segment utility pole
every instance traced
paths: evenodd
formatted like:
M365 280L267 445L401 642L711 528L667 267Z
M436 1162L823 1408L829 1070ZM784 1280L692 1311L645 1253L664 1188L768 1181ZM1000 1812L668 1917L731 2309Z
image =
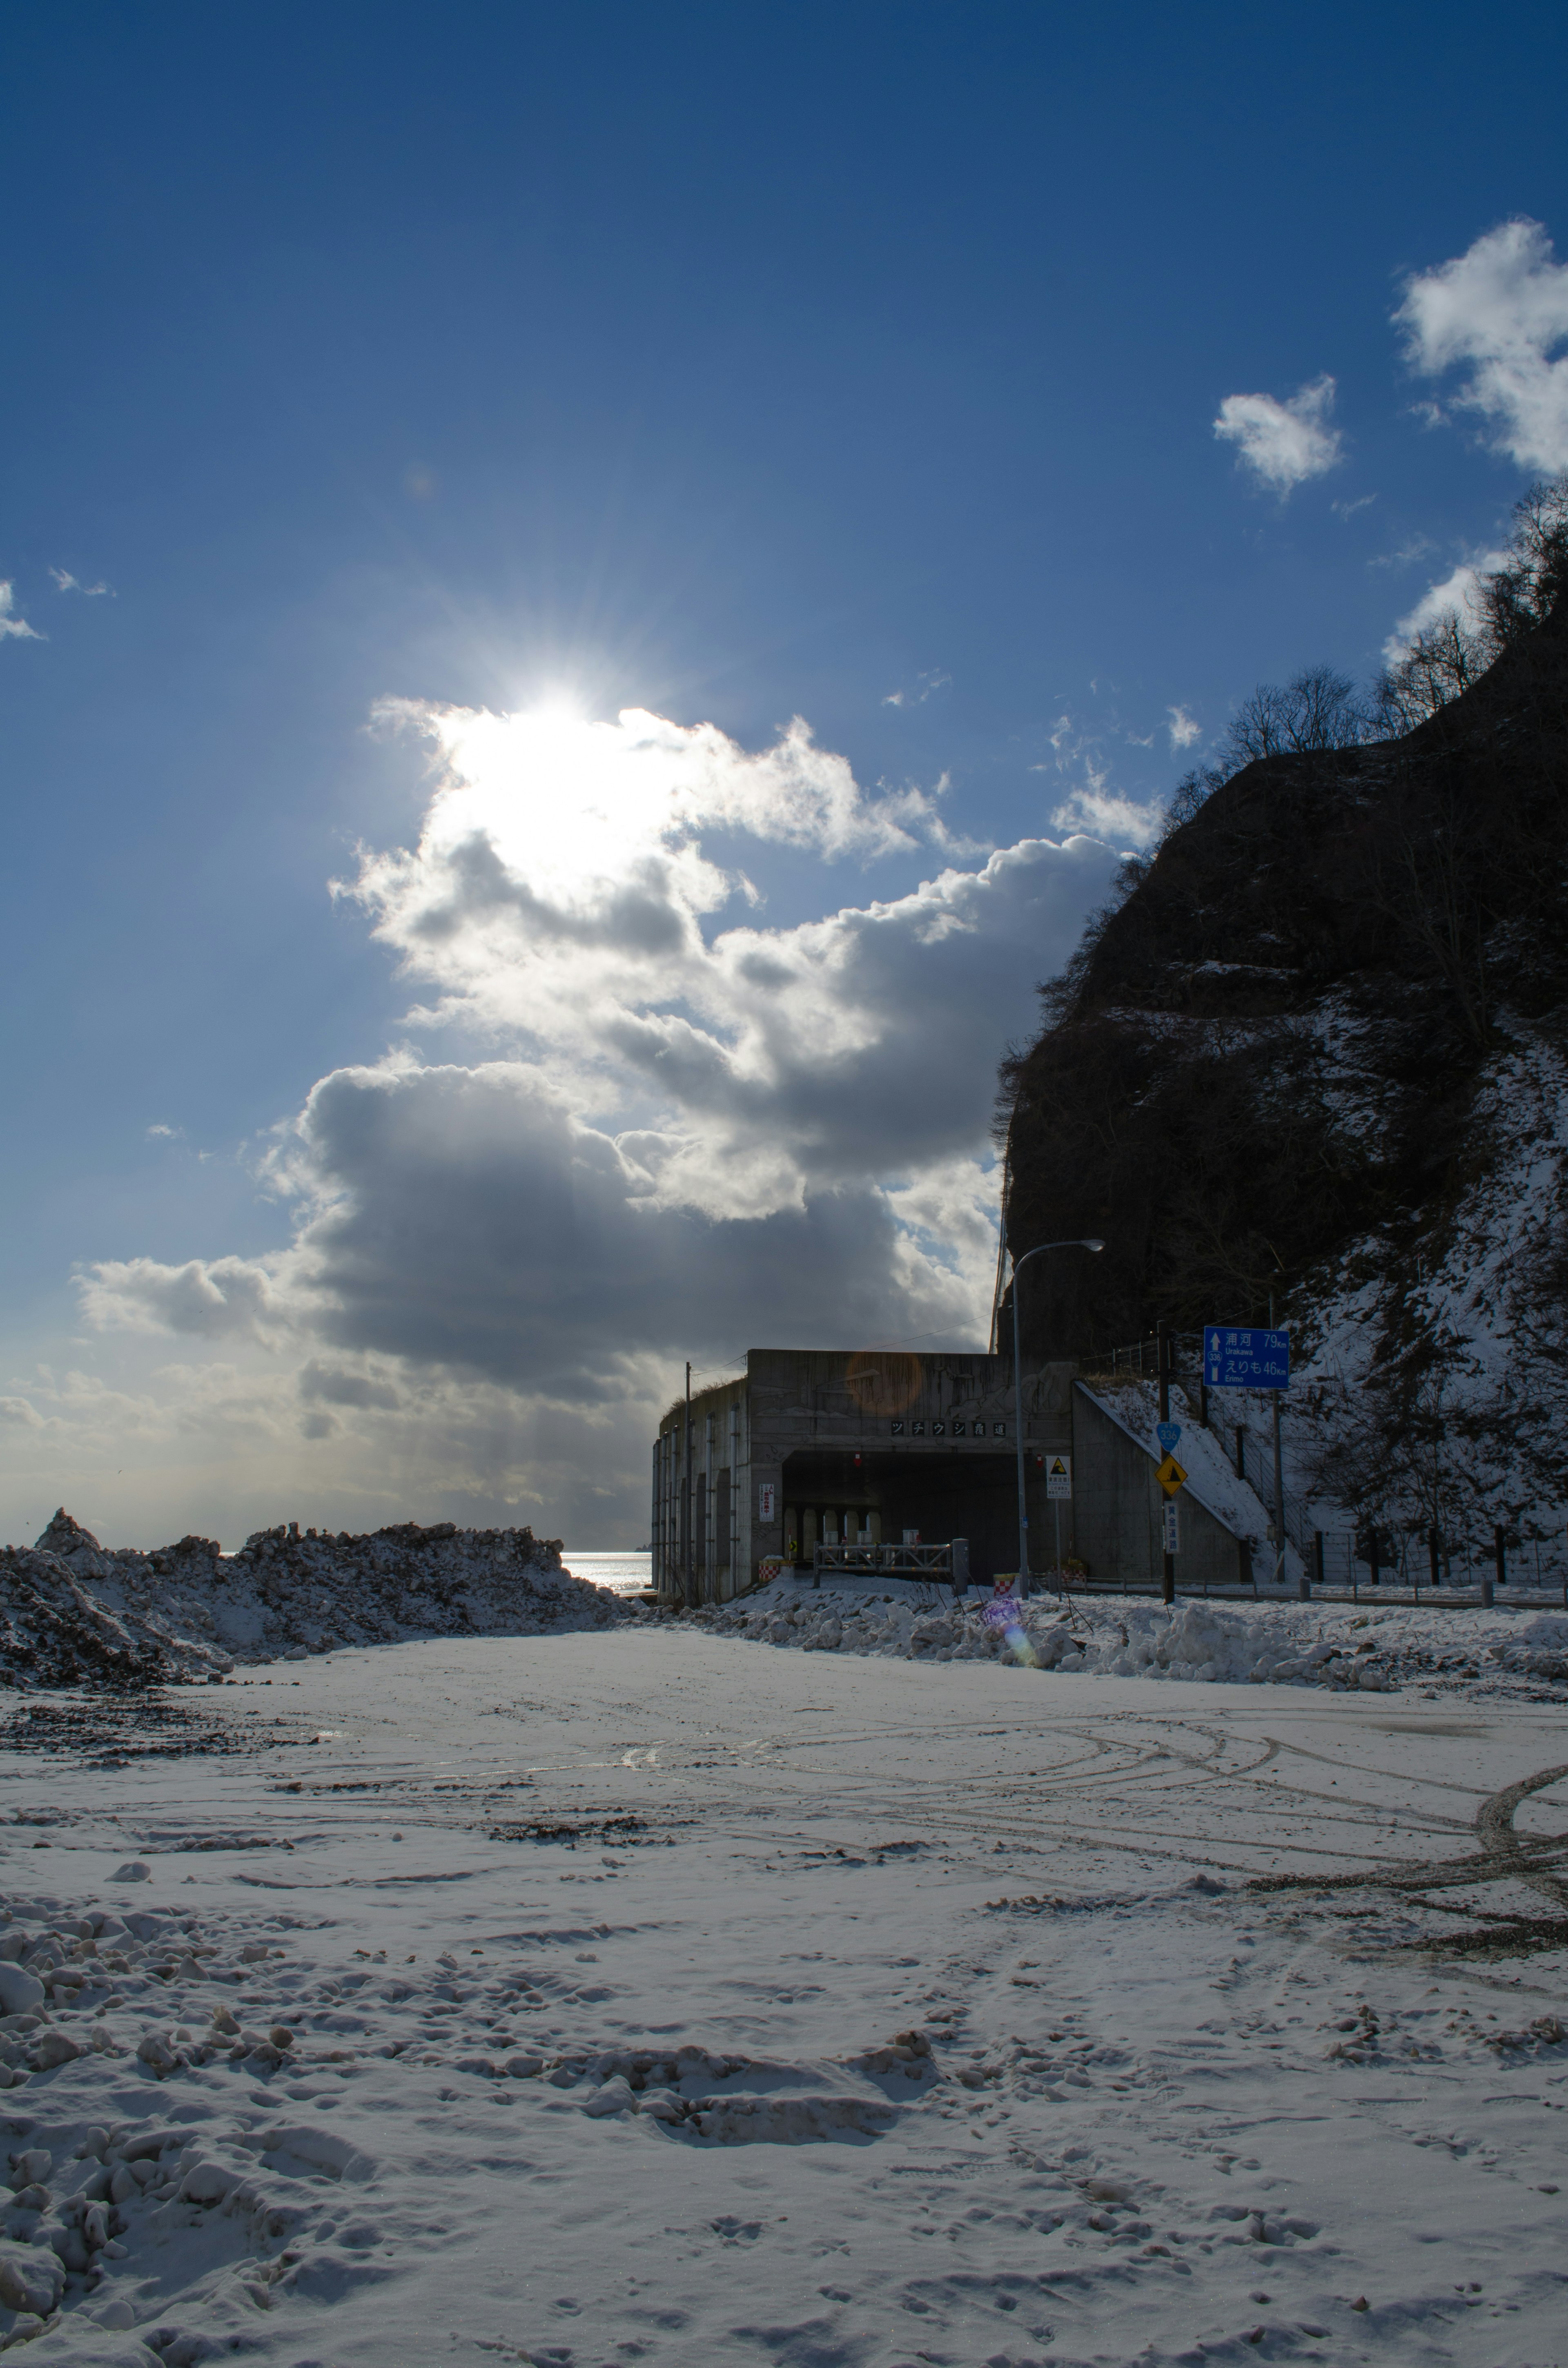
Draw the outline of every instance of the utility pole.
M1018 1517L1018 1569L1015 1582L1020 1600L1028 1597L1030 1589L1023 1409L1021 1388L1021 1353L1019 1311L1019 1269L1022 1261L1014 1261L1011 1293L1013 1305L1015 1436Z
M1083 1237L1039 1245L1013 1260L1011 1289L1013 1316L1015 1435L1019 1531L1018 1568L1016 1583L1020 1598L1028 1596L1030 1583L1028 1558L1025 1441L1021 1378L1021 1338L1019 1311L1019 1278L1023 1266L1044 1252L1079 1247L1096 1254L1105 1248L1103 1239Z
M684 1588L686 1609L690 1610L696 1607L696 1591L694 1553L694 1509L693 1442L691 1411L691 1366L688 1360L686 1364L684 1524L685 1528Z
M1157 1322L1157 1355L1159 1421L1166 1424L1170 1419L1170 1386L1172 1354L1172 1341L1169 1326L1163 1319ZM1165 1604L1174 1604L1176 1570L1174 1555L1166 1546L1163 1552L1162 1598Z
M1278 1388L1271 1392L1273 1406L1274 1512L1277 1554L1275 1585L1281 1585L1284 1577L1286 1547L1281 1423L1281 1393ZM1272 1291L1269 1295L1269 1329L1275 1329L1275 1300ZM1300 1590L1304 1597L1310 1594L1310 1586L1303 1580Z

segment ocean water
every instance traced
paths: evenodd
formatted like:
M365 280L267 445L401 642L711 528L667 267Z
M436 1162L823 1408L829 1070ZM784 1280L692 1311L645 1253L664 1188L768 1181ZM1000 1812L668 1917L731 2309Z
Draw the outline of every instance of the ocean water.
M633 1594L647 1588L651 1583L652 1554L648 1551L614 1553L578 1552L563 1548L562 1557L564 1567L582 1579L623 1594Z

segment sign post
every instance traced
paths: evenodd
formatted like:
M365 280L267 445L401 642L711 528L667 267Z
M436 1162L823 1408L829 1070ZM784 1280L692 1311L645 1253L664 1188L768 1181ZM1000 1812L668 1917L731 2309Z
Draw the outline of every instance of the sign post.
M1060 1455L1052 1455L1047 1459L1046 1471L1047 1497L1052 1506L1054 1526L1055 1561L1058 1592L1063 1591L1060 1506L1062 1501L1071 1501L1073 1493L1072 1477L1072 1458Z
M1170 1411L1170 1383L1173 1360L1170 1326L1162 1320L1157 1326L1159 1430L1164 1444L1163 1433L1172 1428ZM1172 1550L1167 1542L1163 1548L1162 1569L1162 1600L1168 1606L1175 1601L1175 1563ZM1160 1468L1161 1484L1168 1498L1175 1492L1165 1479L1166 1466L1180 1471L1167 1447L1165 1462Z
M1208 1325L1203 1334L1203 1378L1206 1385L1268 1391L1273 1398L1274 1527L1277 1552L1276 1582L1283 1576L1286 1548L1281 1429L1281 1393L1290 1387L1290 1335L1288 1329L1272 1326L1273 1300L1270 1296L1270 1328ZM1299 1593L1304 1600L1310 1597L1311 1583L1303 1564Z

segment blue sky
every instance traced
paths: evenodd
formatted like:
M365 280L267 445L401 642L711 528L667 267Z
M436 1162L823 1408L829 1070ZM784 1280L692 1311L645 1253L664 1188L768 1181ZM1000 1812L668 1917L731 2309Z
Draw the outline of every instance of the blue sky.
M990 1271L986 1120L994 1063L1160 803L1254 684L1324 658L1365 677L1399 620L1494 543L1530 477L1568 462L1562 370L1568 42L1561 12L865 6L13 10L0 33L0 171L6 185L0 650L8 845L0 915L7 996L0 1531L30 1535L62 1497L110 1538L244 1532L267 1519L526 1518L582 1545L636 1542L650 1420L687 1353L706 1368L759 1339L971 1338ZM554 721L485 736L483 713Z

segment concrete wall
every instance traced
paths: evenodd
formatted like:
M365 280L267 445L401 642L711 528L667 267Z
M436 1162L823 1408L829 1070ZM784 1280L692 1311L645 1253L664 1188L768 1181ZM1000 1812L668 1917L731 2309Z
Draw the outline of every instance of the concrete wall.
M1090 1576L1144 1580L1160 1577L1164 1566L1160 1520L1165 1498L1156 1480L1154 1458L1081 1390L1073 1391L1074 1453L1074 1537ZM1245 1551L1232 1531L1185 1490L1177 1500L1181 1544L1176 1564L1177 1586L1232 1585L1251 1576Z
M688 1546L699 1600L723 1600L750 1586L749 1433L746 1382L739 1378L695 1394L691 1403L690 1486L687 1489L685 1407L672 1408L660 1426L653 1458L651 1531L653 1586L668 1595L684 1592Z

